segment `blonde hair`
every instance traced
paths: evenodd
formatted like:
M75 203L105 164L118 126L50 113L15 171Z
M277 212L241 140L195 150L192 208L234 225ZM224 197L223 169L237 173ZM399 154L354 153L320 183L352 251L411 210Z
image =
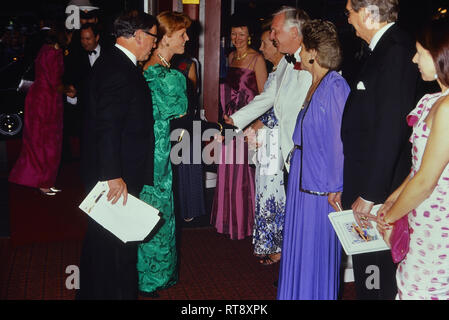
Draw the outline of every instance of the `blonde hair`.
M156 16L159 23L158 34L159 38L162 38L165 34L169 37L175 32L184 28L186 29L189 28L192 22L190 18L186 14L177 12L165 11Z

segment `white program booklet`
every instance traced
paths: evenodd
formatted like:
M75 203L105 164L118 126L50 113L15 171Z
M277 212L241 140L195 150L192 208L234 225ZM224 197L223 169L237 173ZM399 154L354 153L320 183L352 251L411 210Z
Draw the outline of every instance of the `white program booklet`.
M364 253L388 250L391 250L389 248L376 228L376 222L370 221L373 227L368 229L364 229L358 226L353 215L353 210L346 210L348 211L334 212L329 214L329 218L336 233L347 255L354 255ZM377 205L372 208L371 215L377 215L377 211L380 209L381 205Z
M141 200L129 194L126 205L123 205L123 196L119 201L113 205L107 199L107 194L109 190L107 182L98 182L79 207L82 210L98 223L108 230L125 243L132 241L141 241L145 239L160 221L159 211Z

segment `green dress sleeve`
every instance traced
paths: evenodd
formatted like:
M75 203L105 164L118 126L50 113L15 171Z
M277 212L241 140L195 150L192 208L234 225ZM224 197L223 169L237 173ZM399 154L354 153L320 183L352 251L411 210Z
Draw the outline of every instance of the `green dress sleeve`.
M187 111L188 101L186 94L186 79L178 70L168 69L160 65L154 65L156 66L151 66L145 71L144 75L151 89L152 95L154 120L169 120L180 117L186 114Z

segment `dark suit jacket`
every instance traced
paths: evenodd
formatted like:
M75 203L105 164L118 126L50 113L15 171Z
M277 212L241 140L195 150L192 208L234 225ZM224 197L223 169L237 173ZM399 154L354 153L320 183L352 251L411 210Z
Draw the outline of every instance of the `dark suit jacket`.
M69 85L69 84L74 85L77 91L81 89L81 85L87 78L92 68L89 61L88 53L84 50L77 51L69 51L68 55L64 59L64 64L65 68L63 78L63 83Z
M384 34L371 54L367 59L348 98L343 116L341 134L343 144L345 160L344 165L344 188L342 202L345 207L349 208L358 196L376 203L383 203L388 196L398 187L409 173L411 166L410 146L408 139L411 131L406 122L406 115L414 108L415 98L415 91L418 79L418 68L411 62L416 50L412 39L395 24ZM362 88L361 82L367 90L357 89L357 85Z
M129 193L138 196L144 183L153 186L154 125L152 101L150 91L142 73L123 52L116 47L112 47L107 53L101 55L96 61L88 80L86 94L83 130L82 169L83 179L88 192L98 180L103 181L123 177Z

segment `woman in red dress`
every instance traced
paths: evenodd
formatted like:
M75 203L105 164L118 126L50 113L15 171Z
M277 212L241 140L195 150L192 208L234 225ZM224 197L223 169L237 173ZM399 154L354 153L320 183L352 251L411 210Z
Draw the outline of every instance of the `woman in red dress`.
M63 118L63 88L62 84L63 66L63 57L62 42L64 35L52 28L48 33L44 44L40 50L35 61L35 80L25 99L24 124L21 153L10 173L9 181L17 184L37 188L43 193L51 196L60 191L54 188L61 157Z

